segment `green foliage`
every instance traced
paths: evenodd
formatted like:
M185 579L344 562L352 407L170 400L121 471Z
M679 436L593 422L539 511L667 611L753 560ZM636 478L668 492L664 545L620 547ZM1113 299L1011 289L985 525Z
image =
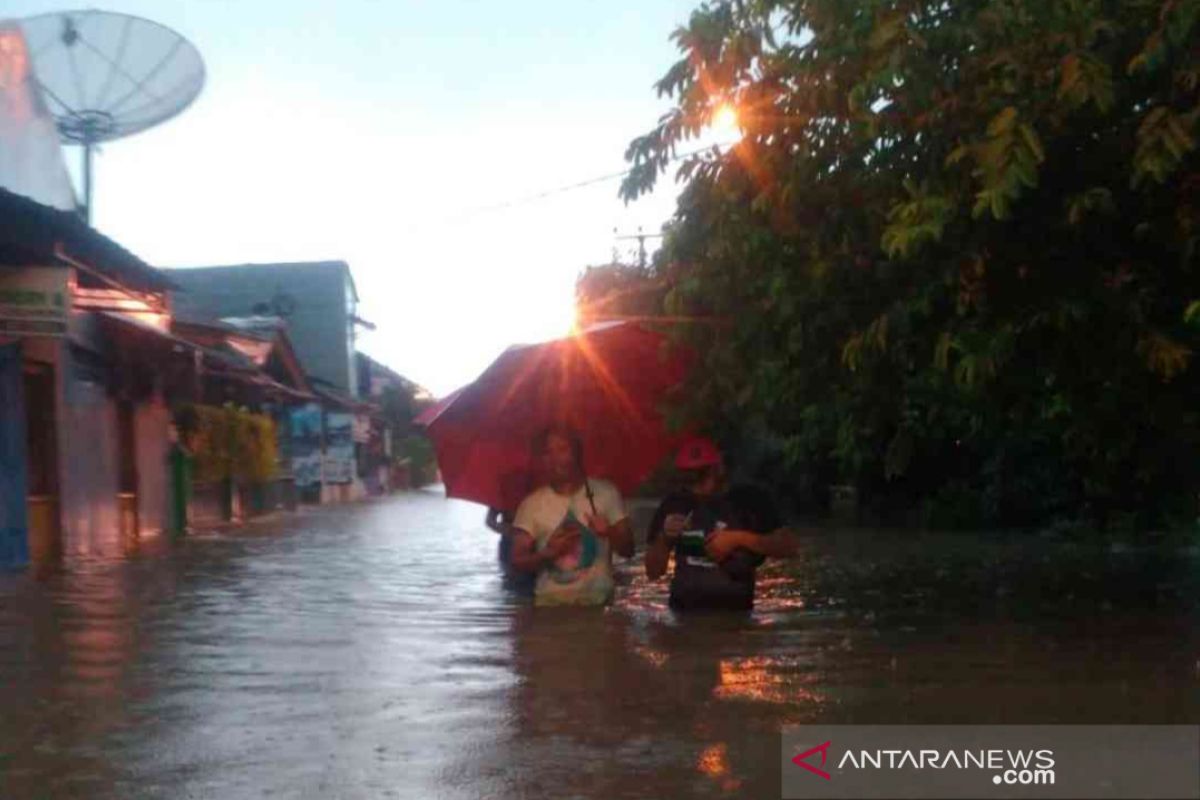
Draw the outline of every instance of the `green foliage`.
M1200 300L1196 300L1191 302L1185 311L1184 317L1184 321L1189 324L1192 325L1200 324Z
M1036 525L1077 518L1096 524L1149 525L1194 511L1200 479L1200 379L1191 356L1200 345L1200 285L1195 258L1200 221L1200 172L1195 141L1200 105L1200 0L966 0L747 0L705 4L674 37L683 55L656 86L675 106L627 149L632 170L621 191L630 201L648 190L721 102L737 106L745 138L726 152L706 151L679 163L685 187L650 279L666 282L662 313L723 322L679 328L700 357L685 414L716 430L750 426L770 433L783 459L781 484L809 486L815 503L824 484L854 483L866 505L944 525Z
M1036 188L1038 179L1038 168L1045 158L1040 139L1032 127L1019 119L1019 111L1013 106L1006 106L988 123L986 139L970 148L977 165L972 173L979 183L972 214L977 218L989 213L998 221L1007 218L1012 203L1018 199L1026 188ZM954 160L954 153L948 160Z
M412 479L415 486L430 483L435 479L437 466L436 457L429 442L413 424L413 420L426 408L416 397L417 388L415 384L399 386L387 386L380 397L381 411L388 424L391 440L391 451L395 460L408 459Z
M269 416L253 413L230 403L220 407L200 405L188 406L176 411L176 423L196 461L196 479L206 482L233 480L244 483L262 483L274 477L277 467L277 443L274 423Z
M1138 130L1134 167L1133 183L1135 187L1141 185L1150 177L1159 183L1165 182L1196 147L1192 134L1197 114L1195 110L1187 114L1179 114L1164 106L1158 106L1147 112Z
M392 432L394 444L399 442L402 438L410 434L413 420L420 412L415 397L415 390L408 387L387 386L383 390L379 400L382 414Z
M944 229L953 216L954 208L953 202L945 196L931 194L924 187L917 189L910 181L906 181L904 187L909 197L893 205L888 214L889 223L882 233L882 248L890 258L904 258L919 251L925 244L941 241Z
M636 265L615 263L607 265L588 267L576 280L576 307L578 324L582 327L598 322L617 319L636 319L660 313L664 303L666 290L664 282L656 277L650 268Z
M410 434L399 442L398 451L400 458L408 460L413 484L419 486L431 483L436 479L437 462L433 446L429 439L419 434Z

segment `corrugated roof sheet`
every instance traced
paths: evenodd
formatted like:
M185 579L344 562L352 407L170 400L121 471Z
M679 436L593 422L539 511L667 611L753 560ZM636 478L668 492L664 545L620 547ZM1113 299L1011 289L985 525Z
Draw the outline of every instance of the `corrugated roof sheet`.
M25 265L55 263L56 246L60 245L67 256L131 288L146 291L162 291L176 288L174 283L161 271L151 266L115 242L89 226L76 214L54 209L0 187L0 264Z

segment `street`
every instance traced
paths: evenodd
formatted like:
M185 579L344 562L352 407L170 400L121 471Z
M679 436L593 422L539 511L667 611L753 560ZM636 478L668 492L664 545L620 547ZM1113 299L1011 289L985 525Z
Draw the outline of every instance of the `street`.
M1196 553L1112 552L979 537L957 547L953 535L829 530L810 535L794 567L765 569L755 614L678 619L666 609L665 587L623 567L616 605L608 609L534 609L504 588L495 561L495 536L482 527L482 510L428 489L352 506L320 507L226 533L151 543L126 560L82 562L52 576L0 575L0 794L7 798L562 797L778 796L779 728L809 722L1198 722L1200 670Z

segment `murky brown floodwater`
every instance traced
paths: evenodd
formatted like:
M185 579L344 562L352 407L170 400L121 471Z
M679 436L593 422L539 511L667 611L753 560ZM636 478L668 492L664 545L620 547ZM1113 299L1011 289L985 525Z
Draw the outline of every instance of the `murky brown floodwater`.
M630 567L616 605L609 610L531 609L504 589L495 565L494 536L481 527L481 509L421 492L349 508L325 508L227 535L160 544L126 561L87 564L41 581L25 575L0 575L0 795L7 798L480 797L779 797L777 731L785 724L807 722L1200 722L1200 559L1194 554L1119 553L902 533L828 532L810 539L799 562L765 571L754 616L676 619L665 607L665 585L650 586Z

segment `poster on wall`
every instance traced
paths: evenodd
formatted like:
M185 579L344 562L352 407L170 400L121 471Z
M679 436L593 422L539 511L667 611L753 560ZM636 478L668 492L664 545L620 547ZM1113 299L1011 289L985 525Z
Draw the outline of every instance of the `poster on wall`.
M66 334L68 313L68 280L70 271L63 267L29 267L17 269L8 269L0 272L0 334L59 336Z
M365 414L356 414L353 419L353 439L355 443L361 444L365 444L369 442L371 437L371 421L369 416Z
M321 406L314 404L309 404L292 410L290 418L290 429L292 460L292 470L296 487L304 487L321 484L322 448Z
M352 482L355 470L355 453L353 431L353 415L347 413L331 412L326 415L326 446L323 467L325 482L331 484L344 484Z

